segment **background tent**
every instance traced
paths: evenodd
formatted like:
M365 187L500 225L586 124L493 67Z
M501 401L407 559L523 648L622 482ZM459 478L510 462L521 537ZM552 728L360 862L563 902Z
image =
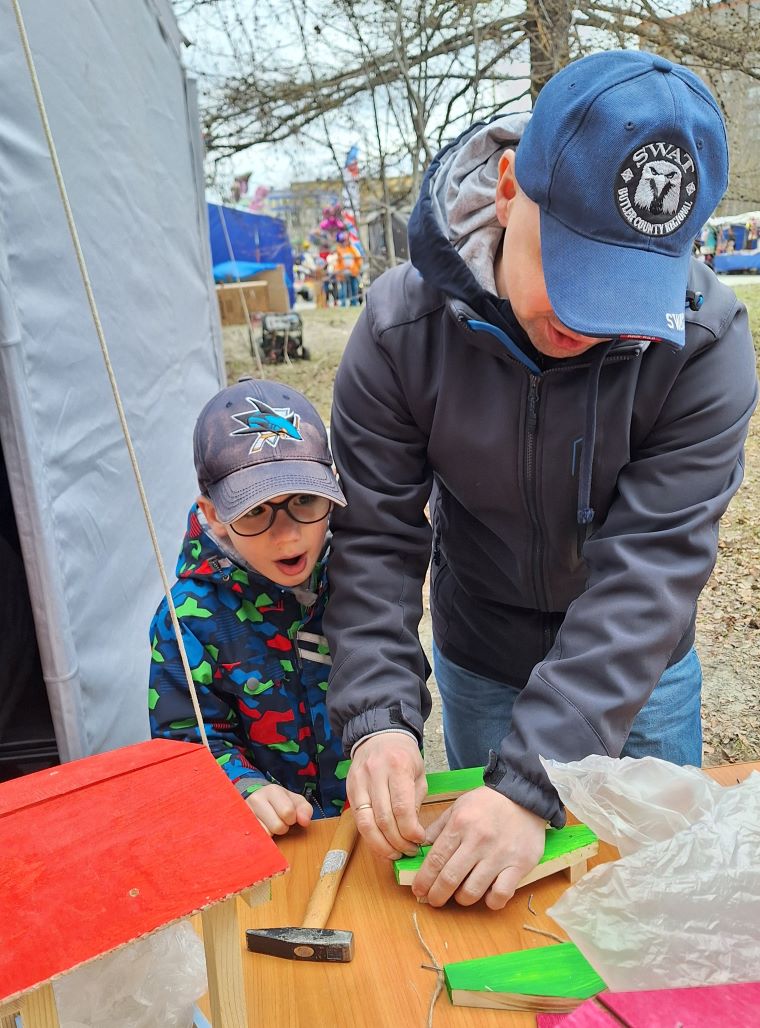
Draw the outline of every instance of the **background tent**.
M284 275L291 306L295 304L295 297L292 250L285 223L279 219L263 215L258 215L236 208L208 203L209 230L214 268L233 262L237 263L237 276L242 279L254 275L257 271L279 265L284 265ZM220 271L216 280L223 281L236 280L233 269L225 268ZM259 267L243 267L245 263Z
M11 5L0 3L0 440L30 593L40 657L61 759L70 759L147 738L148 625L162 591L131 468L52 171ZM201 139L193 84L186 79L181 60L181 38L168 0L26 0L22 5L52 128L161 545L171 578L188 507L195 493L191 430L200 407L224 382L217 304L213 289L202 178ZM0 699L14 668L3 667Z
M748 225L753 221L756 226L760 225L760 211L750 211L743 213L710 218L708 224L715 228L718 233L730 226L734 235L734 251L716 253L713 259L713 267L716 272L755 272L760 271L760 254L757 238L749 244L746 238Z

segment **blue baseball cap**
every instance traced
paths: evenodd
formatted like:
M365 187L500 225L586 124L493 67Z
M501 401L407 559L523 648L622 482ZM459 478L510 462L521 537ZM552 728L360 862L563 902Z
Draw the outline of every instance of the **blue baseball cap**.
M558 319L570 329L583 335L661 340L683 347L687 280L693 241L727 189L728 149L725 126L716 102L703 82L688 69L648 52L619 50L594 54L569 64L544 85L516 152L515 174L522 191L539 206L543 271L549 298Z

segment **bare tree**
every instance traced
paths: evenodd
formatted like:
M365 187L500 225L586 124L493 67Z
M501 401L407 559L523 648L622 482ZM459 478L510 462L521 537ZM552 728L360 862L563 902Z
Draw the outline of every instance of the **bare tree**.
M207 51L218 51L204 57L202 98L206 143L212 158L219 160L265 143L278 144L298 138L324 146L335 167L347 139L360 139L367 173L380 179L388 206L387 178L403 171L411 176L411 195L415 195L424 169L440 146L465 126L507 108L527 110L546 81L568 61L587 52L617 46L653 49L691 66L712 84L731 120L731 105L737 96L751 96L752 83L760 78L760 32L756 0L736 0L713 4L706 0L683 0L694 4L675 15L670 0L538 0L217 0L176 0L178 14L202 19ZM737 118L748 117L747 103Z
M259 0L244 12L242 0L182 0L209 11L226 12L219 29L235 37L224 78L206 77L203 94L207 147L218 157L230 156L257 144L279 142L304 132L324 130L325 118L351 126L369 119L372 96L379 107L391 113L384 148L390 152L402 148L410 159L412 175L424 168L447 134L479 117L486 117L502 107L507 99L521 99L527 92L524 67L513 72L510 61L526 39L522 15L500 2L477 0L304 0ZM244 22L253 45L246 47L237 26Z

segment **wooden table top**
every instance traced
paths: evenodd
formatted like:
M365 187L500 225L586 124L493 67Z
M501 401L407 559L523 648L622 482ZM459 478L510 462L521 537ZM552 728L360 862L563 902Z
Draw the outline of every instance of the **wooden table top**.
M563 872L520 889L502 912L489 911L482 903L466 909L452 902L439 910L417 902L409 889L396 885L391 864L373 858L360 836L343 879L328 926L354 932L355 956L348 964L322 964L290 961L244 951L243 960L250 1025L274 1028L425 1028L430 999L436 984L436 973L419 965L431 963L416 933L412 915L416 914L420 932L440 964L551 943L545 937L522 929L524 925L565 935L545 912L570 884ZM241 928L298 926L336 823L328 819L277 841L292 869L273 882L271 903L252 909L239 902ZM437 1000L433 1020L434 1028L535 1028L535 1015L451 1006L445 989ZM760 767L758 762L705 769L719 784L732 785ZM603 843L593 864L616 858L616 851ZM424 820L433 819L446 804L430 804L423 807ZM535 915L527 909L530 895Z

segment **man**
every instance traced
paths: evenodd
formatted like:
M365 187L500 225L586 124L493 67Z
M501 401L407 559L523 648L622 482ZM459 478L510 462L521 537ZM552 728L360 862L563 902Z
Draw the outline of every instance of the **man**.
M349 506L333 518L332 595L325 622L334 662L328 695L332 721L353 761L347 785L360 830L378 855L393 857L425 840L433 844L413 888L435 906L450 899L501 908L542 853L545 823L564 824L564 811L538 756L571 761L592 753L660 756L677 763L701 763L700 669L693 647L696 603L717 555L717 524L742 477L741 451L758 388L746 311L702 263L691 260L692 242L727 187L727 147L724 125L712 96L694 74L650 53L621 51L596 54L569 65L544 87L528 125L505 117L473 128L435 157L409 226L411 262L376 281L338 371L331 428L335 457ZM425 833L417 815L426 784L419 748L430 705L425 660L416 635L431 537L424 511L431 489L434 653L450 765L487 764L483 787L464 795Z

